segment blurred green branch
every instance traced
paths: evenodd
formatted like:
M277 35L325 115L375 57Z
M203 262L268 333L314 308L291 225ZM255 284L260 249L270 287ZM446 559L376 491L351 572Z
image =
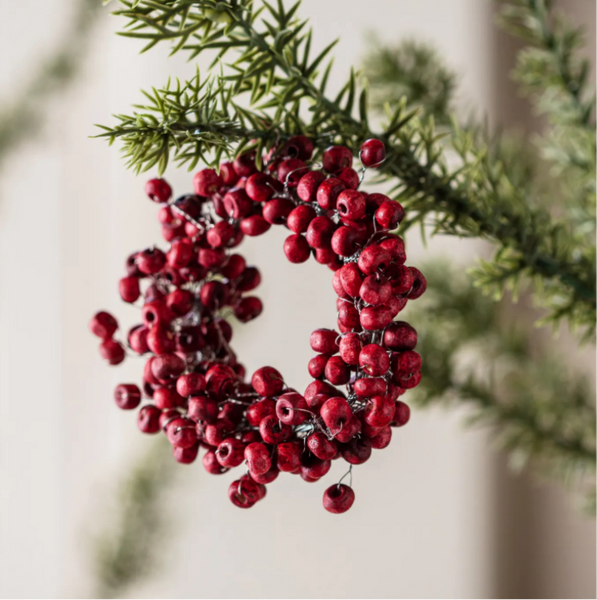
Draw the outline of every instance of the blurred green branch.
M509 453L513 466L520 468L533 458L549 474L571 484L581 485L594 482L596 456L595 452L596 414L589 382L586 377L573 373L565 366L563 357L551 356L543 351L537 356L530 350L527 335L523 329L504 322L502 306L483 295L468 282L465 276L448 265L435 263L424 266L430 284L427 293L411 314L413 323L421 322L418 350L425 358L421 383L417 390L416 399L423 405L440 403L448 405L463 403L470 406L472 414L470 421L491 426L501 447Z
M176 465L168 449L168 444L160 437L120 483L116 504L112 506L103 526L101 535L95 540L94 548L97 588L92 598L120 598L132 584L147 577L159 567L155 550L161 538L165 536L168 512L164 510L163 500L175 473Z
M61 43L41 63L25 89L14 98L6 98L0 108L0 165L23 142L39 134L42 128L50 96L62 90L74 80L79 72L85 55L85 49L88 44L91 30L98 21L101 7L101 0L77 0L74 4L74 15L68 30L62 37Z

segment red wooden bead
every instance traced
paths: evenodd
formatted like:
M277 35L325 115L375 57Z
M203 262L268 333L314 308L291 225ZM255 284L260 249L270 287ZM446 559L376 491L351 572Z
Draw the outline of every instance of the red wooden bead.
M300 394L293 392L282 394L276 403L276 414L281 423L288 425L298 425L306 420L308 407L304 398Z
M214 169L203 169L195 174L193 181L194 190L197 195L204 197L208 197L216 193L223 184L223 180L221 176L217 174Z
M347 364L344 362L340 356L332 356L327 362L325 369L325 376L328 381L334 385L344 385L350 381L350 370Z
M323 153L322 162L325 170L331 173L336 173L344 168L351 167L353 159L352 152L346 146L331 146Z
M274 192L274 188L271 182L271 177L264 173L255 173L249 177L246 182L245 189L246 193L250 199L256 202L264 202L270 199Z
M364 167L369 168L376 167L384 161L386 156L386 151L384 143L377 139L369 139L362 144L360 151L360 159Z
M314 432L307 439L307 447L316 457L322 460L330 460L334 458L338 451L337 445L333 440L329 440L322 432Z
M130 410L135 408L140 404L141 398L141 392L137 385L131 384L120 384L115 388L114 397L115 401L118 407L125 410Z
M311 254L311 249L304 236L298 234L294 234L286 238L283 249L287 259L292 263L297 264L307 261Z
M156 433L160 430L159 419L161 412L156 406L151 405L147 405L141 408L137 416L137 423L140 430L144 433L151 434Z
M287 225L290 230L297 234L306 232L310 222L316 217L316 213L313 207L303 204L293 209L289 214L287 218Z
M198 395L204 392L206 387L206 383L205 378L202 374L194 372L182 375L177 379L176 386L177 392L183 397L187 398L191 396Z
M145 186L145 192L152 201L159 203L164 203L168 201L172 194L172 190L168 183L163 179L150 179Z
M338 350L338 334L336 331L328 329L317 329L310 335L310 344L312 349L316 352L329 355L337 354Z
M252 296L243 298L234 308L234 312L235 316L240 322L245 323L256 318L261 314L263 307L261 300L256 297Z
M317 190L316 199L319 206L325 210L332 210L336 208L336 202L339 195L342 192L346 189L345 183L339 179L334 177L330 177L321 183Z
M396 321L389 325L384 332L384 344L389 348L396 351L401 351L412 350L416 347L417 341L417 333L415 329L407 323L402 321Z
M311 171L301 176L297 189L297 194L300 199L305 202L315 202L318 189L320 185L327 177L320 171Z
M336 228L336 226L330 218L323 216L318 216L311 221L307 229L306 238L310 246L314 248L325 248L330 247L332 236Z
M365 215L366 203L364 196L356 190L348 189L339 194L336 204L336 207L342 219L346 219L354 221L361 219Z
M104 311L102 311L93 316L89 324L90 329L93 334L105 340L111 338L117 329L118 328L118 324L115 318L110 314Z
M235 438L227 438L219 444L215 454L218 461L223 467L230 468L239 466L244 460L245 445L239 440Z
M326 489L323 496L323 505L326 510L334 514L340 514L345 512L351 508L355 498L354 491L349 487L343 484L335 484Z
M282 391L284 384L281 374L277 370L272 367L267 366L259 369L253 374L251 382L253 389L261 396L273 396L278 394Z
M262 475L266 473L270 470L272 463L269 449L262 443L256 442L248 445L244 451L244 457L247 463L247 465L252 475Z
M100 355L111 365L116 365L121 363L125 357L125 351L122 345L114 339L105 339L100 346Z

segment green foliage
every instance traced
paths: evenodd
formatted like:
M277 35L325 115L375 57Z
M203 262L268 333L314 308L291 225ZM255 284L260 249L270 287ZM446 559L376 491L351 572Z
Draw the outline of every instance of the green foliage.
M523 328L506 324L500 306L474 288L462 273L455 272L447 263L424 266L429 283L428 293L412 308L411 319L414 324L421 323L418 350L424 357L421 383L417 389L416 398L421 404L440 403L448 405L464 403L471 407L470 423L490 425L500 446L509 453L512 465L520 469L531 460L539 464L548 475L560 478L569 485L586 490L594 486L596 415L589 382L586 378L570 372L561 357L532 353Z
M452 97L456 86L456 75L444 65L435 49L427 44L414 40L405 40L394 46L385 46L376 41L372 42L373 46L364 62L364 70L371 85L371 106L381 112L386 104L391 106L399 104L402 98L407 98L409 106L418 107L424 120L432 116L438 124L449 124Z
M101 4L96 0L77 0L75 14L69 31L63 37L64 41L41 62L38 70L24 90L13 100L8 101L0 111L0 163L13 152L25 140L39 134L43 125L45 109L50 96L61 90L74 80L80 69L91 30L98 20Z
M100 536L95 541L94 547L97 588L94 598L120 598L133 583L149 576L158 566L155 550L165 531L165 516L163 508L163 497L173 477L175 464L165 442L161 439L159 443L155 443L150 450L134 467L120 483L117 504L113 507Z

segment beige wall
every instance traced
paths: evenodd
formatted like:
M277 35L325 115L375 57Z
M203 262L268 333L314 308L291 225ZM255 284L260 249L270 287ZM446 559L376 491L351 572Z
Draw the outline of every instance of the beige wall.
M139 375L139 362L111 371L98 358L96 344L86 330L87 318L99 308L115 309L127 324L135 320L135 309L120 305L115 288L126 254L159 238L154 209L143 197L141 180L124 170L116 151L88 138L94 122L107 122L109 113L125 111L139 97L138 88L162 84L169 74L190 75L193 67L158 50L139 58L134 43L113 35L114 19L101 26L81 84L52 107L52 122L44 139L28 146L11 161L0 182L0 468L0 595L7 597L78 596L89 590L86 532L98 521L107 484L147 448L147 440L137 433L133 415L117 412L110 398L114 384ZM357 503L342 519L331 518L319 506L326 481L308 486L295 478L281 478L270 488L267 500L248 513L234 509L226 498L226 486L233 476L211 477L198 465L180 468L183 476L171 493L176 538L164 552L164 571L131 594L138 597L286 597L466 598L489 597L522 587L503 587L509 576L501 563L521 541L499 535L495 524L516 511L521 499L514 487L511 495L497 503L495 457L483 432L462 432L463 412L419 411L391 447L354 472ZM486 112L494 109L494 52L490 2L475 0L303 0L303 14L311 18L318 48L340 34L343 40L336 52L336 86L364 52L364 32L371 30L387 41L410 35L433 41L461 77L459 104ZM308 331L334 323L335 312L329 272L315 263L290 267L281 253L282 230L245 244L244 252L264 272L261 293L266 309L260 320L235 331L236 350L250 369L273 363L297 388L307 383ZM61 17L69 12L67 0L0 0L0 89L21 76L59 37ZM572 523L561 531L566 547L551 537L545 553L543 536L526 545L534 582L547 578L546 568L569 556L579 540L594 540L593 526L574 517L566 500L546 514L559 522ZM558 577L558 589L571 590L594 593L594 565L574 561ZM408 248L414 265L428 258L428 252L448 252L465 263L475 247L453 240L435 240L426 252L415 238ZM191 187L189 174L173 171L167 175L181 192ZM542 491L523 515L542 511ZM336 463L330 481L344 470Z

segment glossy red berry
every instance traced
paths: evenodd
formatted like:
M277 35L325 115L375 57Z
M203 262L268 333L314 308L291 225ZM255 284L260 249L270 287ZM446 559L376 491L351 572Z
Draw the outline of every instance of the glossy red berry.
M169 184L163 179L156 178L148 181L145 186L145 191L148 197L153 201L159 203L164 203L168 201L172 195L172 190Z
M371 168L378 166L385 160L386 154L385 144L377 139L369 139L362 144L360 151L360 160L364 167Z

